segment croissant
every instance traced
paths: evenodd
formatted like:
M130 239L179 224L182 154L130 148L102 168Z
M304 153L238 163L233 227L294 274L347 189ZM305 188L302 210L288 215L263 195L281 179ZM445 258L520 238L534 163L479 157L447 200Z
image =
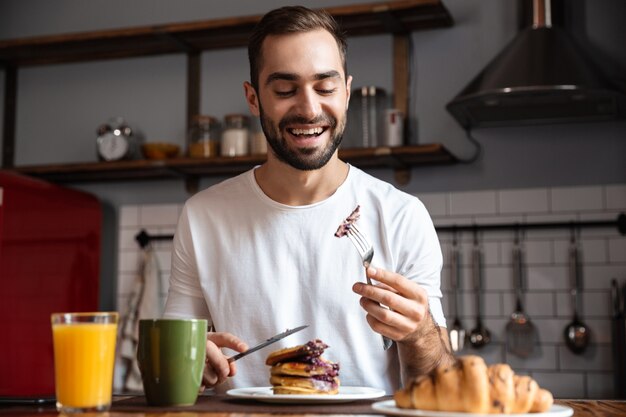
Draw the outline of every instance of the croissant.
M548 411L553 403L553 395L547 390L540 388L536 381L530 377L516 375L508 364L495 364L488 367L481 357L473 355L460 356L453 365L439 367L430 374L416 378L406 387L397 391L393 396L398 408L438 411L466 412L480 414L510 414Z

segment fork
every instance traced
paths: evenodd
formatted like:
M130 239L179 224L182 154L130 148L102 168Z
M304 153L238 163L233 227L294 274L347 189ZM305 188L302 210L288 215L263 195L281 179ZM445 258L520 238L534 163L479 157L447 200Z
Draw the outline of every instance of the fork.
M374 252L373 246L365 236L353 222L347 230L347 236L358 251L366 271L365 275L367 284L372 285L371 279L367 276L367 269L370 265L373 258ZM383 335L382 337L384 350L388 350L394 341Z

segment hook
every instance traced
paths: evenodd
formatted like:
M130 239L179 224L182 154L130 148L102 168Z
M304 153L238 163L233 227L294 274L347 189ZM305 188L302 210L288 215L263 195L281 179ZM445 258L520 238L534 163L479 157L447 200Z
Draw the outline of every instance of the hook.
M478 243L478 227L475 223L473 226L473 243L475 247L479 246Z
M578 225L576 225L573 221L571 222L570 223L570 243L573 247L577 245L578 235L580 231L580 229Z
M151 239L150 235L143 229L135 236L135 239L141 248L144 249L150 243Z

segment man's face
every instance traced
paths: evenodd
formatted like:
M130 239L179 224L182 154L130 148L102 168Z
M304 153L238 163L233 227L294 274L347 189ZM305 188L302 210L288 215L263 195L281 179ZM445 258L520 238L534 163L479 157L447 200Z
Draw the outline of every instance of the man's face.
M346 82L343 66L337 45L331 34L324 30L281 36L268 36L263 43L262 64L259 74L258 95L248 83L245 90L252 113L260 116L263 130L274 153L278 159L299 170L314 170L323 167L331 158L340 144L345 126L351 79Z

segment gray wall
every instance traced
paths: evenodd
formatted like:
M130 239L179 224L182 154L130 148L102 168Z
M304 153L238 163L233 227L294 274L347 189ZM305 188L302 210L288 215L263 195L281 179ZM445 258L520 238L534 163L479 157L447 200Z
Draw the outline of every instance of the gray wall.
M16 161L17 165L95 161L95 128L111 116L122 115L150 140L164 140L184 143L185 85L185 58L181 55L165 56L26 68L19 71ZM414 168L410 184L402 187L412 193L424 192L544 186L620 183L626 181L626 122L481 129L473 133L485 149L481 159L472 164ZM440 142L461 158L471 156L473 149L463 131L443 107L498 52L514 37L518 27L518 4L516 0L443 0L455 19L455 27L414 33L413 81L410 94L413 98L411 120L419 143ZM245 14L257 14L291 2L242 0L229 2L143 0L127 1L32 0L28 1L5 0L0 3L0 39L217 18ZM577 36L594 47L595 55L611 78L626 82L626 51L618 39L626 39L626 30L622 23L626 17L625 2L618 0L593 1L576 1L577 7L585 8L585 18ZM203 53L201 112L220 117L230 112L247 112L241 82L249 77L245 48ZM353 85L377 84L391 91L391 36L350 38L349 71L355 78ZM180 180L130 183L75 184L79 188L91 191L113 206L130 203L179 202L188 197ZM301 1L312 8L363 2L359 0ZM393 173L385 168L370 172L393 182ZM222 178L206 178L200 184L204 188Z

